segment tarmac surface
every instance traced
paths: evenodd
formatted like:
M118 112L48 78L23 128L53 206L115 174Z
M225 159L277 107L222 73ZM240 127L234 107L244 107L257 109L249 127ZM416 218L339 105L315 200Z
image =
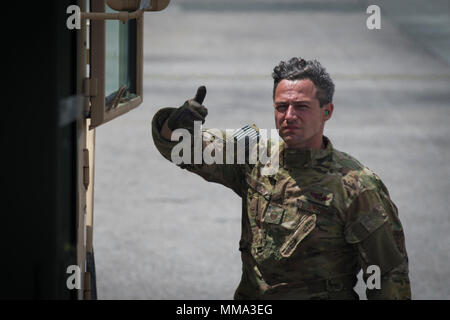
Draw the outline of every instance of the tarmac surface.
M231 299L241 277L241 264L238 245L240 235L241 201L232 191L220 185L205 182L202 178L180 169L163 158L152 144L150 122L155 112L162 106L179 106L194 95L198 86L206 85L208 91L204 104L210 109L205 127L235 129L254 122L261 128L274 128L272 100L272 68L281 61L296 56L318 59L329 71L336 84L335 111L324 131L336 148L351 154L378 174L387 186L396 205L405 231L413 299L450 299L450 124L450 1L375 1L381 8L381 30L369 30L366 25L368 3L361 1L274 1L254 0L236 1L177 0L164 11L145 14L144 79L144 102L140 107L96 129L94 245L99 299ZM363 285L360 281L356 289L364 300Z

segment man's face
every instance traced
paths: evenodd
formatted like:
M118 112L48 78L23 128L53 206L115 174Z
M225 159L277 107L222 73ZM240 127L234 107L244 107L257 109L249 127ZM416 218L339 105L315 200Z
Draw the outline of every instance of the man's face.
M313 82L309 79L295 80L290 80L282 79L276 88L274 100L276 129L277 127L280 135L289 148L307 148L320 149L322 146L322 139L324 124L331 116L333 109L333 104L329 103L321 108L318 100L316 97L316 88ZM324 114L327 109L328 115Z

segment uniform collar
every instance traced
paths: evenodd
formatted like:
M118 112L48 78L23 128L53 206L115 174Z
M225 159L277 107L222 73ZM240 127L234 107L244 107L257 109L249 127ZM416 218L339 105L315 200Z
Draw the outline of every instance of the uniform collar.
M287 148L284 142L285 141L281 142L280 163L282 167L289 168L300 168L305 167L311 164L314 160L323 158L332 154L333 148L331 141L325 136L323 136L323 140L325 147L324 149L312 149L308 148L296 149L291 149Z

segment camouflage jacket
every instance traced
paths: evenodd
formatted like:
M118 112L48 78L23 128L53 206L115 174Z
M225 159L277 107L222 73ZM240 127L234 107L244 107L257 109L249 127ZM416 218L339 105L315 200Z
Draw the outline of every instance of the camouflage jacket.
M408 262L403 231L396 207L390 198L387 189L377 175L350 156L333 148L328 138L324 137L325 149L287 149L281 142L279 156L279 169L273 175L262 175L261 170L264 165L258 161L255 165L243 164L180 164L181 167L199 175L208 181L220 183L234 190L242 199L242 233L239 245L243 264L241 281L235 293L235 299L359 299L353 288L357 281L357 274L363 269L363 279L373 284L366 291L368 299L410 299L411 295L408 274ZM173 109L165 107L156 114L152 122L152 133L155 145L166 159L171 160L171 150L178 142L165 140L160 133L162 125ZM226 148L223 138L209 130L202 130L203 148L213 143L219 148ZM378 286L375 277L378 271L372 271L373 265L379 268Z

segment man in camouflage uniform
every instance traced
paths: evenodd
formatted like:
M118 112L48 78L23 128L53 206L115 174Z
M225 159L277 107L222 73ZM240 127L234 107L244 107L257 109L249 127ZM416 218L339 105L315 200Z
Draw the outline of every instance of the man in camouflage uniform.
M235 293L235 299L359 299L353 288L357 281L356 275L362 268L364 280L370 279L373 266L379 270L380 280L379 285L366 290L368 299L410 299L411 295L408 274L408 262L403 231L396 207L390 198L387 189L377 175L348 154L334 149L330 140L323 135L324 124L332 116L334 107L332 101L335 86L328 74L317 60L307 61L300 58L293 58L287 62L282 62L273 70L274 88L273 94L276 126L283 141L279 146L279 169L271 174L262 174L262 169L271 163L241 164L180 163L181 167L202 176L208 181L220 183L234 190L242 199L242 234L239 246L241 252L243 267L242 279ZM189 100L179 108L165 108L158 111L152 122L152 133L155 145L164 157L171 161L171 151L178 142L170 140L172 131L181 128L193 131L195 120L204 122L207 112L202 104L206 91L202 86L194 99ZM225 150L227 146L222 136L203 129L202 136L203 149L213 143L218 150Z

